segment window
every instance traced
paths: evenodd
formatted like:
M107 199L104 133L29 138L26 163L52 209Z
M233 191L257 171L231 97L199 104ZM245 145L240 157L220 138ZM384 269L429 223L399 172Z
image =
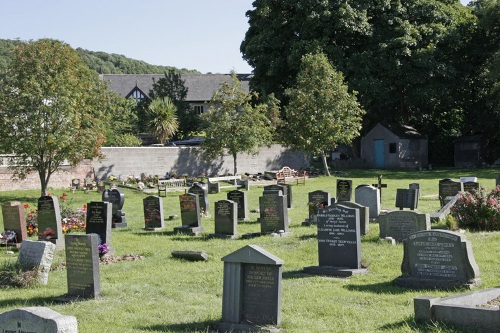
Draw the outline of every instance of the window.
M397 151L397 143L390 143L389 146L389 153L396 153Z
M195 110L196 114L200 114L199 115L203 113L204 113L204 106L202 105L195 105L194 108L194 112Z
M132 99L133 99L137 102L140 102L145 99L146 96L145 96L139 88L135 87L133 91L127 96L127 98Z

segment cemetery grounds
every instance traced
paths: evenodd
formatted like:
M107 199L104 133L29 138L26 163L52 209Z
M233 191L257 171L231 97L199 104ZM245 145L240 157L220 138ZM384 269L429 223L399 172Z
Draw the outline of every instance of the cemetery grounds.
M410 290L395 286L392 281L401 275L402 243L394 246L379 241L379 229L377 223L370 223L369 233L361 238L362 264L368 268L368 274L346 278L337 278L305 275L303 267L319 264L315 226L301 226L308 213L307 199L309 191L324 190L336 197L336 179L352 179L354 188L360 184L376 184L378 175L382 175L387 188L382 189L382 209L395 210L396 190L416 182L420 184L421 194L418 211L424 213L439 211L438 180L446 178L458 179L464 176L476 176L482 187L492 191L499 169L451 169L424 171L343 170L344 176L309 178L305 185L293 185L293 208L289 210L291 236L280 238L265 236L248 239L229 240L209 238L207 234L214 233L214 202L226 199L227 188L216 194L209 194L211 217L202 219L205 235L197 237L173 234L173 229L181 225L178 196L183 192L169 192L163 202L166 227L160 231L144 231L143 200L148 194L135 190L121 189L125 194L124 210L128 227L112 230L111 246L119 259L131 253L136 260L123 260L100 265L101 299L63 304L53 300L67 293L66 270L61 265L65 260L64 250L57 251L47 285L24 288L0 289L0 313L22 307L44 306L63 314L77 317L79 333L110 332L209 332L221 320L222 304L223 265L221 258L249 244L255 244L284 260L282 288L281 332L462 332L456 328L439 323L416 323L413 318L413 298L426 295L443 297L464 292L466 290ZM500 286L500 259L499 255L500 232L466 232L467 239L471 241L475 258L480 270L482 283L478 290ZM249 221L238 222L238 235L259 232L258 213L251 212L259 207L258 199L264 187L251 185L248 195ZM51 189L49 194L60 197L66 192L65 204L75 209L93 201L101 201L101 194L94 191L86 194L82 191L71 192L67 189ZM36 191L0 192L0 202L19 201L34 208L40 193ZM209 261L189 262L171 257L171 251L203 251L209 255ZM0 254L0 262L16 261L17 249L2 247ZM432 228L446 228L445 222L433 224ZM6 250L14 250L14 256L6 254ZM175 214L177 218L167 219Z

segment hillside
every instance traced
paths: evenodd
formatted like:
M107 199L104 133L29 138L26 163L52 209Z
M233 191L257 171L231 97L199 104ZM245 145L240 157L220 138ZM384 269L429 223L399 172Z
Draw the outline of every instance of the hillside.
M176 70L180 73L199 73L197 70L179 69L169 66L162 66L152 65L140 60L131 59L123 55L113 54L97 51L91 51L80 48L76 48L79 55L89 68L94 70L99 73L104 74L162 74L167 70L172 69ZM9 65L13 56L13 52L15 48L22 41L12 40L0 39L0 73L4 72Z

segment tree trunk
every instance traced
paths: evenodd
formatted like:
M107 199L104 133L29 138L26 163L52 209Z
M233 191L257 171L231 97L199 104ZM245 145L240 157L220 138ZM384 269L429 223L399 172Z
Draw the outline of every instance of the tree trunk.
M234 153L232 154L233 158L233 171L234 171L233 175L237 176L237 153Z
M328 166L327 161L327 157L325 153L323 151L321 155L322 156L323 164L325 171L325 173L327 176L331 176Z
M45 170L38 170L40 180L41 188L41 196L46 196L47 194L47 189L50 176L50 174L45 175Z

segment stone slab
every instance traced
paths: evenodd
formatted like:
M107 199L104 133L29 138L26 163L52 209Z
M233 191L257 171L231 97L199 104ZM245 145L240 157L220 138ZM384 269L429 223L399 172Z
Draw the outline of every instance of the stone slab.
M46 307L28 307L16 309L0 314L0 332L6 332L18 333L22 332L31 333L78 333L78 326L76 318L77 317L62 315Z

